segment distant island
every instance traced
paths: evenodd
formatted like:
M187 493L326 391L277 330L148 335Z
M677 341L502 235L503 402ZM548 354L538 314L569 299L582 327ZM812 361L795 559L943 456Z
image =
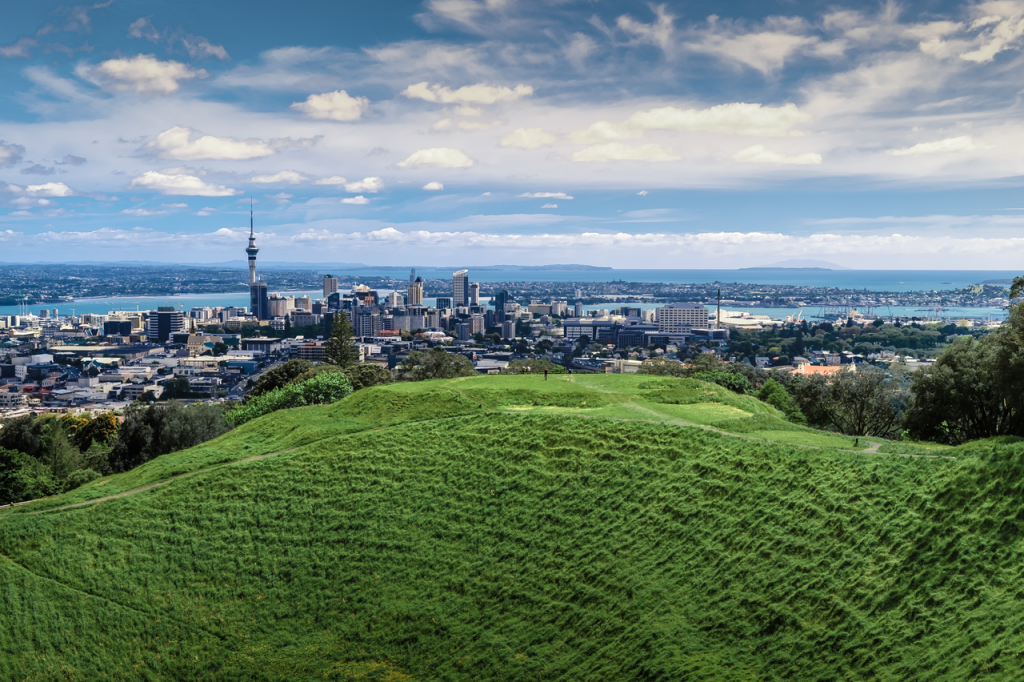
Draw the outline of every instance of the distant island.
M848 270L852 269L828 261L804 259L791 259L783 261L759 266L744 268L740 268L740 270L808 270L812 271L833 270Z

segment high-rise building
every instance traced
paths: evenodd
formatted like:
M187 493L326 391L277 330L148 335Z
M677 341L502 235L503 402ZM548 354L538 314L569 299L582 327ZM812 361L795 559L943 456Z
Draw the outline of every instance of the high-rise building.
M390 308L399 308L404 307L405 302L402 294L398 291L392 291L386 296L385 301L386 306ZM410 289L411 291L411 284Z
M658 332L678 333L687 332L695 329L706 330L708 326L708 310L703 304L695 303L673 303L657 309Z
M417 280L417 277L415 268L411 268L411 270L409 280L410 284Z
M256 283L256 260L259 249L255 245L253 214L251 205L250 216L250 229L249 244L246 250L248 261L250 275L249 284L252 285Z
M453 298L447 297L437 297L435 300L435 307L439 310L449 310L453 308Z
M294 305L296 310L303 310L308 312L312 312L312 299L309 297L304 295L302 296L296 296L294 300Z
M460 270L453 273L453 303L455 307L469 305L469 287L468 270Z
M583 305L581 301L577 301L574 306L574 316L578 318L583 316Z
M480 287L479 283L470 283L470 297L469 304L475 306L479 305L479 293Z
M516 326L514 320L509 319L502 322L502 338L508 340L515 338L515 330Z
M147 339L153 343L166 343L174 333L185 330L184 316L181 312L170 306L158 307L157 311L150 313L147 323Z
M267 320L271 318L271 311L266 282L255 282L250 285L250 309L253 315L259 320Z
M337 278L330 274L326 274L323 279L323 298L326 299L333 293L338 292L338 278Z
M418 305L423 305L423 281L421 277L417 277L414 281L409 284L408 289L408 299L407 303L409 306Z

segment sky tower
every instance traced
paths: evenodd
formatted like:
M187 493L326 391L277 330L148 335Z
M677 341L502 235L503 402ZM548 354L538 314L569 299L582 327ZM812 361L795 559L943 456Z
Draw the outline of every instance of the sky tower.
M249 282L252 287L256 282L256 260L259 249L255 246L255 239L253 229L253 220L252 201L250 207L250 229L249 244L247 248L249 271L250 275Z

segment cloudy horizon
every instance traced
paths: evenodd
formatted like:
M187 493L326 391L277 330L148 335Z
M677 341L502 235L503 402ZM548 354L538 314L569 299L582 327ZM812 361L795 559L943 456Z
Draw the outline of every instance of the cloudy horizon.
M334 5L222 4L202 14L149 0L72 6L49 2L12 8L0 33L0 65L6 96L0 118L0 262L101 261L219 262L237 260L245 245L251 197L261 258L291 262L584 264L625 268L742 268L791 259L829 260L851 268L1009 269L1024 257L1020 97L1024 1L881 3L818 7L798 2L732 3L720 15L704 3L663 3L501 0L425 0L350 11Z

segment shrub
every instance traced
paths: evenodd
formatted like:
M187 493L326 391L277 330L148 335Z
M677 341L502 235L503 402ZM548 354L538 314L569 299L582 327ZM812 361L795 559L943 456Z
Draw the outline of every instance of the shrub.
M125 420L118 431L118 437L110 454L110 465L114 471L123 472L161 455L191 447L220 436L231 428L225 421L223 407L217 404L198 403L187 406L177 402L147 405L137 401L126 409Z
M774 407L785 414L790 421L797 423L805 423L806 419L789 394L783 386L773 379L769 378L756 393L756 397L762 401Z
M257 397L235 408L227 414L226 421L237 426L274 411L308 405L333 403L352 393L351 385L343 372L337 371L324 371L311 378L304 381L288 385Z

